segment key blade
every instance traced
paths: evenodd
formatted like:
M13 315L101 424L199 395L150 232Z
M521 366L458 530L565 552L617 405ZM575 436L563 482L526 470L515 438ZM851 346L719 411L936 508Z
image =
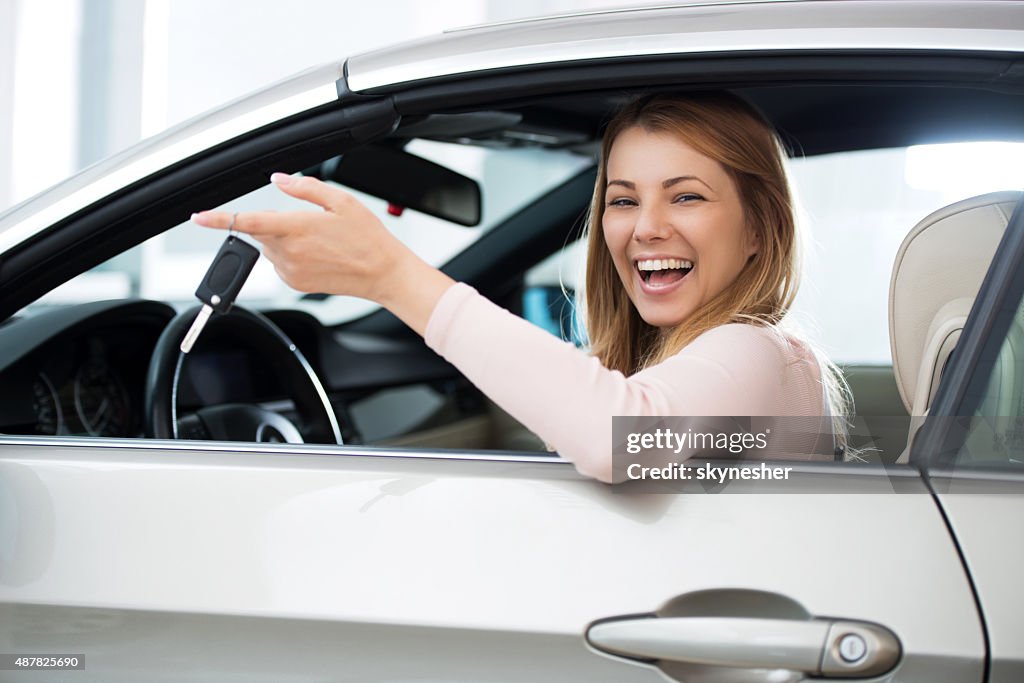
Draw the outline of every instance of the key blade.
M180 349L182 353L189 353L203 328L204 328L214 309L208 305L203 305L196 318L181 342Z

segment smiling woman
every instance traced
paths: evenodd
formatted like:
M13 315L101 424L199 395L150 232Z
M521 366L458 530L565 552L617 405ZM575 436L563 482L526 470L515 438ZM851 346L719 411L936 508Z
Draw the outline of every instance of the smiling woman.
M610 351L605 364L632 373L652 358L665 357L655 349L677 350L713 326L735 321L736 312L762 316L760 322L776 323L785 312L792 297L794 228L780 155L769 127L737 97L713 96L680 98L641 98L621 112L607 127L603 152L606 163L596 183L606 185L603 207L596 193L592 208L590 271L594 288L588 291L595 326L601 337L606 318L621 319L628 316L609 312L602 300L621 295L624 290L614 286L614 278L600 276L610 255L625 292L636 308L628 317L639 315L650 327L658 328L660 335L609 333L609 346L624 337L634 345L622 356ZM661 273L664 259L683 258L691 267L682 276ZM743 272L767 274L761 291L756 291L749 275L737 282ZM619 300L610 310L629 310ZM737 300L739 296L762 299L758 302ZM683 322L696 319L702 322L679 327Z
M779 325L791 306L799 286L798 243L782 145L765 119L742 99L724 92L675 97L643 96L626 107L607 125L591 214L587 299L589 332L595 355L608 367L629 374L671 358L703 334L719 326L745 322L775 333L784 353L802 359L807 376L792 380L787 401L797 401L813 414L819 402L813 387L820 384L825 392L817 415L831 415L837 449L846 449L845 418L849 411L848 392L839 369L791 330L783 334ZM795 387L799 383L808 388L802 399Z
M739 98L717 94L685 98L645 97L628 106L607 128L591 213L586 305L592 356L559 341L506 312L422 260L400 242L354 196L316 180L276 174L271 179L288 195L320 205L325 212L246 213L204 212L193 217L198 224L222 229L231 225L263 242L264 253L287 284L301 291L359 296L380 303L411 327L490 398L572 461L581 472L608 482L621 479L612 466L612 445L607 438L612 415L797 416L809 419L801 437L777 436L769 452L778 457L806 459L832 458L836 446L842 447L843 402L830 364L805 343L777 328L796 292L795 232L779 145L767 124ZM546 395L570 412L560 411L537 397ZM501 368L489 360L497 355L508 360Z

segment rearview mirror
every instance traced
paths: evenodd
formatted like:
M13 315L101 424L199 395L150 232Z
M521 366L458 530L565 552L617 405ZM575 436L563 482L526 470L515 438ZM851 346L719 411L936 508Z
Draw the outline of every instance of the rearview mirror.
M382 199L397 207L411 209L465 226L476 226L481 222L482 206L480 184L474 180L440 165L397 148L382 146L366 146L352 150L305 171L304 174L333 181L356 190Z

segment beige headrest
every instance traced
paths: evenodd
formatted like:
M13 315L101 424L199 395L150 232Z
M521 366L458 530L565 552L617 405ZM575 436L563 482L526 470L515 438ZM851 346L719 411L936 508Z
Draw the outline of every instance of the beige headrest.
M996 192L957 202L928 215L905 238L896 256L890 285L889 312L890 341L895 377L902 400L911 415L923 413L934 391L942 366L958 336L1014 208L1021 192Z

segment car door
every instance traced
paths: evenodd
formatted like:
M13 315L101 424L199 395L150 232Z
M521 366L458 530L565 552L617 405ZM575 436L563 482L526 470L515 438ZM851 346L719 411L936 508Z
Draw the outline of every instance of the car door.
M988 681L998 683L1021 680L1024 673L1024 593L1020 586L1020 570L1024 563L1024 552L1013 531L1024 516L1024 422L1024 245L1024 202L1018 202L948 370L953 381L942 387L924 434L915 441L912 459L927 470L930 482L955 535L970 575L985 622L990 661Z
M894 681L982 681L984 641L971 586L937 505L915 469L799 464L787 482L728 487L720 493L634 493L582 478L566 462L542 456L276 445L32 438L1 436L0 652L84 654L76 680L416 681L614 681L701 680L797 680L843 652L873 658L889 632L896 641ZM35 672L6 672L3 680L38 680ZM852 632L864 642L839 645Z

